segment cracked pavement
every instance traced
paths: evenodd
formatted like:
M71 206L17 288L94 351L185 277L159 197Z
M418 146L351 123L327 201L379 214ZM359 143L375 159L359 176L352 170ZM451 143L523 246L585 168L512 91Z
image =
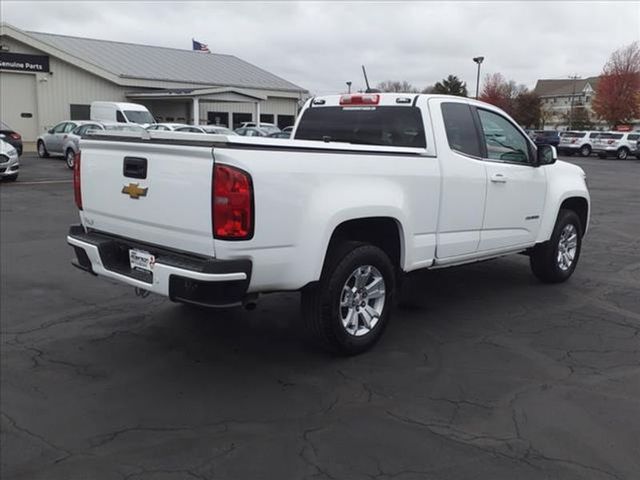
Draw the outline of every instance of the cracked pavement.
M26 156L18 183L0 186L1 244L1 475L3 479L175 480L180 479L541 479L640 479L640 160L571 159L587 171L593 203L592 222L575 275L566 285L540 285L530 273L526 256L514 256L470 266L412 275L408 284L413 304L397 312L379 344L371 352L354 358L333 358L302 344L297 329L299 299L296 293L262 296L256 310L206 311L176 304L159 297L137 298L132 289L84 274L71 266L72 249L64 243L68 225L77 222L70 183L20 185L30 179L71 178L62 161Z

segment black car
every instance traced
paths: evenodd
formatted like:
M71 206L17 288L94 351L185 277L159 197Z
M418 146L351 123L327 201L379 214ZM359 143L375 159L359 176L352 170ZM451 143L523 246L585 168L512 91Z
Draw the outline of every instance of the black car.
M538 130L533 132L533 139L536 145L541 145L545 144L550 145L557 147L560 141L560 136L559 132L552 130Z
M17 151L18 155L22 155L23 146L22 139L21 135L13 130L6 124L2 121L0 121L0 138L14 147Z

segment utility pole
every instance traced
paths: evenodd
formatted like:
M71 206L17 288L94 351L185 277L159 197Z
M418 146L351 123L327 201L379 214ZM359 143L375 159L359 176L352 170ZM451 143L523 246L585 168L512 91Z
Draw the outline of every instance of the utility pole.
M580 78L578 75L569 76L569 77L572 81L573 79L572 88L572 94L570 102L569 126L568 130L572 130L573 124L572 125L573 119L574 105L574 101L576 86L576 80Z

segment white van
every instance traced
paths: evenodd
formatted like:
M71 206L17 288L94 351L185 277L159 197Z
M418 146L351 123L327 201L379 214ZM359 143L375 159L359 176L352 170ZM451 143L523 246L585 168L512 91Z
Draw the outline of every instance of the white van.
M95 101L91 103L90 112L90 120L95 121L126 123L133 123L145 126L156 122L151 114L145 106L139 104L119 102Z

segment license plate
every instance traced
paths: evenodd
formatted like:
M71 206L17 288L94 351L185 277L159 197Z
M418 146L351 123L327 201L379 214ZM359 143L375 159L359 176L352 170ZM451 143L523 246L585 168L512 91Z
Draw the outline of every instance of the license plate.
M155 262L155 257L148 252L140 250L134 249L130 249L129 252L130 268L136 270L140 270L148 272L152 272Z

